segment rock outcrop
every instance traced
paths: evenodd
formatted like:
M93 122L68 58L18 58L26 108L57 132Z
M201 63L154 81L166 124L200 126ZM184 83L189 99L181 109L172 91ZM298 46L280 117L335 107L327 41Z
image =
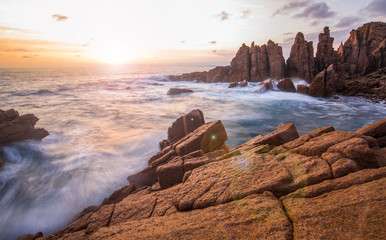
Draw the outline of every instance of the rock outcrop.
M372 59L371 55L379 48L382 47L382 43L386 37L386 23L380 22L372 22L367 24L366 24L356 30L351 31L349 39L344 43L342 51L342 55L344 67L344 70L350 74L364 75L378 69L374 69L375 65L371 64L371 59L368 63L368 58ZM383 61L380 67L385 67ZM380 54L384 54L384 47Z
M332 126L317 129L299 137L294 124L285 124L278 127L276 131L265 136L258 136L228 152L224 150L218 150L201 156L195 152L188 155L176 157L157 169L160 181L152 186L146 186L132 192L132 185L125 186L121 192L131 192L122 198L120 194L114 193L107 199L117 199L109 204L102 204L87 211L78 219L65 228L41 239L209 239L221 239L225 238L244 239L320 239L331 236L337 239L384 239L386 235L384 225L386 213L384 206L386 202L386 148L379 148L378 140L385 136L384 125L386 118L378 122L362 128L355 132L336 131ZM190 139L200 127L187 135Z
M317 46L317 50L315 59L315 63L316 73L319 73L325 69L332 64L336 64L338 60L338 55L335 51L333 47L334 37L333 39L330 35L330 31L329 27L325 27L324 32L319 34L319 41Z
M248 85L248 84L247 80L243 80L242 82L234 82L229 84L228 88L243 87L249 86Z
M128 177L128 181L137 188L145 186L151 186L158 182L162 189L182 182L185 172L185 160L196 157L207 156L206 154L220 150L227 152L229 150L225 143L227 136L223 124L219 121L205 123L202 111L198 110L194 110L189 113L177 119L168 130L168 139L163 141L161 151L151 158L148 162L148 167L138 173Z
M315 78L310 85L308 92L308 94L312 96L319 97L331 96L341 91L342 88L344 83L342 78L334 69L334 65L330 65L329 67L318 74Z
M285 60L283 56L283 54L282 47L270 40L269 40L267 44L268 61L269 65L269 76L270 78L279 79L283 78L285 74Z
M33 114L28 114L20 116L18 112L13 109L6 111L0 110L0 147L14 142L18 142L28 140L40 140L49 135L45 129L39 128L34 127L39 119Z
M287 61L287 74L288 76L301 78L311 82L315 76L314 50L312 41L309 42L305 40L303 33L299 32L296 36L294 44L291 49L290 56Z
M250 48L244 44L240 47L240 48L236 54L236 55L232 60L230 65L231 65L232 72L231 75L233 80L238 82L241 81L245 80L249 81L251 77L250 76L251 61L250 54Z

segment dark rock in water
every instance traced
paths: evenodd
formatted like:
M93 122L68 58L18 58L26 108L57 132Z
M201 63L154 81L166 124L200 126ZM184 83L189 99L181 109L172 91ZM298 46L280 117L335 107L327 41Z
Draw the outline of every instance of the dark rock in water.
M132 88L129 86L124 89L126 90L130 90Z
M313 42L307 42L304 37L303 33L299 32L296 36L294 44L291 48L290 56L287 61L287 75L293 77L298 77L304 79L308 81L312 81L315 75L314 51L313 46Z
M16 142L27 140L40 140L49 135L45 129L39 128L34 127L36 123L39 119L35 115L31 114L27 114L19 117L19 113L13 109L6 111L0 110L0 147L11 143Z
M340 99L340 97L336 95L333 97L333 98L337 100L338 99Z
M229 84L228 88L234 88L238 86L238 82L233 82Z
M229 84L228 88L243 87L249 86L248 85L248 81L246 80L244 80L240 82L234 82Z
M170 88L167 93L167 95L177 95L185 93L193 93L193 90L189 89L184 89L174 88Z
M296 92L296 89L291 79L287 78L285 79L280 81L277 86L279 89L279 90L287 92Z
M4 165L2 161L0 159L0 171L2 169Z
M39 232L35 234L26 234L21 236L16 239L17 240L33 240L43 237L43 233L41 232Z
M304 85L298 85L297 88L297 93L304 94L308 94L309 88L308 86Z

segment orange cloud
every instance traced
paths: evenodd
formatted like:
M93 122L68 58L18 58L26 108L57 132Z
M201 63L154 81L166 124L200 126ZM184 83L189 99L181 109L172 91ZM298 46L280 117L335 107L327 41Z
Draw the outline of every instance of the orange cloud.
M53 16L52 14L52 18L56 20L57 21L64 21L68 19L68 17L63 15L58 14L54 14Z

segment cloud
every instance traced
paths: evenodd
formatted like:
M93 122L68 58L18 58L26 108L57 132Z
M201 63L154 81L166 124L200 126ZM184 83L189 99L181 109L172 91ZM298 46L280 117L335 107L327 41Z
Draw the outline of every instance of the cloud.
M52 14L52 18L56 20L57 21L64 21L68 19L68 17L63 15L58 14L54 14L53 16Z
M32 56L22 56L22 58L32 58Z
M308 0L304 0L302 1L294 1L290 2L282 7L276 10L272 15L272 17L273 17L279 14L287 14L291 11L295 9L303 8L309 5L310 3L310 1Z
M283 34L285 36L292 35L296 34L293 32L287 32Z
M213 45L217 43L217 41L210 41L209 44L213 44Z
M184 39L182 42L181 40L181 44L187 43L186 42Z
M247 18L250 16L251 12L251 10L245 10L243 11L242 12L242 16L241 17L242 19Z
M222 21L229 20L229 18L230 14L225 11L222 11L220 14L216 15L218 18L219 16Z
M90 45L86 43L87 44L82 44L81 47L88 47Z
M361 19L361 18L354 16L348 16L350 17L345 17L340 19L340 20L335 26L335 27L340 28L349 27L362 20Z
M373 17L381 16L385 16L386 10L386 1L384 0L374 0L371 2L363 9L360 11L364 11L366 12Z
M10 49L4 50L7 52L30 52L30 50L20 48L16 48L14 49Z
M336 15L337 14L333 11L331 11L329 6L324 2L319 2L321 3L314 3L311 5L305 8L302 13L297 14L292 17L297 18L307 18L322 19L332 17Z

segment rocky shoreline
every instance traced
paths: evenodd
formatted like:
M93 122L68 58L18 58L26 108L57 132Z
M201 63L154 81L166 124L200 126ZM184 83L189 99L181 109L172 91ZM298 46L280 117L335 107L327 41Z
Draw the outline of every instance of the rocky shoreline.
M330 29L325 27L323 33L320 33L315 57L314 53L313 42L305 39L304 34L300 32L296 35L289 57L286 62L283 56L282 47L270 40L265 45L256 46L253 41L250 47L244 44L239 49L229 66L220 66L205 72L196 72L183 74L179 76L169 76L170 81L192 81L212 83L217 82L228 82L234 85L245 80L249 82L261 82L268 79L300 78L310 82L310 87L302 86L298 92L318 97L331 96L337 94L352 96L359 96L376 101L386 101L386 82L385 78L386 64L386 22L370 22L359 28L351 31L350 36L345 43L341 43L339 49L334 50L333 46L334 38L330 36Z
M281 125L273 132L264 136L258 136L231 150L226 146L227 135L224 127L220 121L205 123L203 111L196 109L177 119L168 130L168 138L160 143L160 152L148 160L148 167L138 173L128 177L130 184L116 191L99 206L90 206L76 216L67 227L45 237L41 233L24 235L17 239L222 239L322 239L326 238L341 239L386 239L385 223L386 183L386 118L353 132L339 131L330 126L314 130L300 137L295 126L290 123Z

